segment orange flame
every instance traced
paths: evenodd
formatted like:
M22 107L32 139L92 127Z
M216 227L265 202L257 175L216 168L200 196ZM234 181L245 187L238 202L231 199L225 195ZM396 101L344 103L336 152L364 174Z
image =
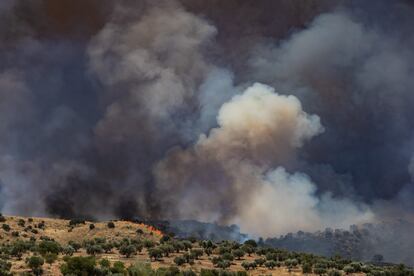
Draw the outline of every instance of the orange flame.
M144 223L139 223L138 225L142 228L146 229L147 232L152 233L154 233L152 234L160 237L163 236L163 232L156 228L150 225L142 224Z

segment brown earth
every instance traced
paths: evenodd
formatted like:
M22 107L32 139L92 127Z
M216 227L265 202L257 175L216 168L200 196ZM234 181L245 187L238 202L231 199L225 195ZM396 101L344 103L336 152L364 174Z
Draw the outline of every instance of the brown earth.
M81 243L85 240L89 240L97 237L101 238L105 238L109 241L120 240L124 238L137 238L138 235L143 239L151 239L157 242L163 236L161 232L147 225L124 221L113 221L116 228L108 228L107 222L87 222L73 227L69 226L69 220L45 218L32 218L33 222L29 222L28 218L15 216L13 217L6 217L6 222L1 223L9 224L11 231L6 231L0 228L0 244L7 243L17 239L27 240L34 236L38 241L43 235L53 239L63 245L65 245L70 241L75 241ZM182 255L182 253L176 253L172 254L168 257L164 257L159 261L151 261L145 249L140 253L129 258L120 255L115 248L112 253L104 254L100 254L96 256L97 262L102 258L106 258L112 263L118 261L122 261L126 267L137 262L146 262L151 263L152 268L167 267L174 265L173 259L177 256ZM260 267L254 270L248 271L249 275L303 275L300 268L289 270L285 267L276 268L272 270ZM203 255L199 260L195 260L193 265L186 264L180 269L191 269L197 273L202 269L215 269L210 260L214 255L210 256ZM62 255L59 255L58 260L51 265L47 264L43 264L44 275L61 275L59 267L64 263ZM21 260L9 260L13 263L12 270L13 274L21 274L25 272L30 272L26 265L24 260L29 255L25 255ZM240 260L233 261L229 270L234 271L242 271L245 269L240 265L244 261L252 261L259 256L252 255L251 257L246 256ZM39 232L37 234L30 231L24 231L24 228L30 225ZM73 256L87 256L86 251L82 249ZM44 230L33 227L42 222L46 225ZM20 219L26 220L24 227L17 225ZM11 236L14 231L19 231L19 237ZM91 231L88 226L92 223L96 226ZM142 230L144 234L137 234L138 229Z

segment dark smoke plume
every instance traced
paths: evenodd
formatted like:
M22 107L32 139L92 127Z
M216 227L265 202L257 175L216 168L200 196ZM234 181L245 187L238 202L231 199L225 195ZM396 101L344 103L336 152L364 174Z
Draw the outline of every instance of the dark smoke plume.
M409 1L346 1L280 0L248 1L244 0L214 1L189 0L164 1L99 1L5 0L0 3L0 202L4 213L67 217L181 219L193 219L240 225L242 232L269 237L297 230L313 231L327 227L347 227L352 224L387 220L396 216L409 220L413 219L413 157L414 125L411 114L414 103L413 7Z

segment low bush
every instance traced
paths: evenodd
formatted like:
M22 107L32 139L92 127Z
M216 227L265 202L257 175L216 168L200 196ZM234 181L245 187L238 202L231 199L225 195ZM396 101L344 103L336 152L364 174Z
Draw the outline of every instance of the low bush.
M86 224L86 221L83 219L77 218L73 218L75 219L71 219L69 222L69 226L75 226L79 224Z
M7 224L2 224L2 229L7 232L9 232L11 229L9 225Z
M115 228L115 226L114 222L108 222L107 225L108 228Z
M44 259L38 256L32 256L26 260L27 264L28 267L32 270L33 274L37 275L41 275L43 272L42 267L44 263Z
M65 264L61 265L60 270L63 275L95 275L95 270L96 262L95 258L90 256L88 257L75 256L77 257L66 257L64 258Z

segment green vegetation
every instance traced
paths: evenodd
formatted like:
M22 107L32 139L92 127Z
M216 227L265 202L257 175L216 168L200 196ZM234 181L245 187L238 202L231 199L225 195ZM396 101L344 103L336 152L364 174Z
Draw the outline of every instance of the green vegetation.
M44 259L38 256L32 256L26 260L28 267L32 270L33 274L37 275L41 275L43 272L43 271L42 267L44 263Z
M13 275L10 272L10 270L12 266L13 265L9 262L5 260L0 259L0 275L8 276L9 275Z
M37 275L57 269L64 275L179 275L187 276L198 275L219 275L242 276L250 273L277 274L282 270L286 272L332 276L342 276L354 274L373 276L414 276L413 270L403 265L384 264L382 255L375 255L370 263L357 262L338 256L327 258L311 254L294 252L276 248L264 247L262 243L251 240L241 243L230 241L214 242L210 240L182 239L176 238L172 235L164 235L158 240L146 231L139 232L130 225L126 226L130 236L123 236L123 223L117 223L117 228L113 235L104 237L100 234L94 235L102 229L108 233L104 223L91 233L93 223L82 226L75 226L83 223L78 220L72 220L69 225L65 222L65 227L72 228L76 231L82 229L87 232L87 239L67 242L61 244L48 236L50 232L39 230L41 234L37 236L23 236L31 233L34 227L46 227L45 222L17 219L7 219L7 224L3 224L3 232L7 239L0 245L0 275L12 275L18 269ZM26 265L11 266L19 260L24 260ZM48 223L48 227L52 228L52 224ZM17 231L20 235L12 235ZM214 269L205 269L207 266ZM156 269L152 267L161 267Z
M115 228L115 224L112 222L108 222L107 225L108 228Z
M79 224L84 224L87 222L84 219L76 218L75 219L71 219L69 222L69 226L75 226Z
M64 258L65 264L62 265L60 269L62 274L65 275L96 275L96 262L94 257L83 257L77 256L79 257L66 257Z
M2 229L7 232L9 232L11 229L9 225L7 224L2 224Z

